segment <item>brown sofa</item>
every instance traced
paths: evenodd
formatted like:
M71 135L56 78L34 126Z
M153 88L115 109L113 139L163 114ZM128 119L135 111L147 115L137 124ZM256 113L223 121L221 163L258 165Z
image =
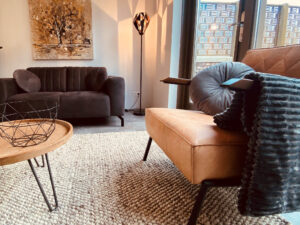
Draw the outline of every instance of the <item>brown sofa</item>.
M160 147L187 179L193 184L202 184L188 224L196 224L197 219L206 191L209 186L231 186L239 184L243 166L244 159L247 149L247 137L242 133L219 129L213 121L213 117L198 111L192 111L176 109L158 108L150 108L146 110L146 127L150 136L144 157L145 162L153 139ZM262 72L284 75L284 76L300 78L300 45L267 49L249 50L242 61L257 71Z
M13 101L44 100L56 101L59 105L58 118L62 119L85 118L99 118L113 116L118 116L121 120L121 125L124 126L124 120L122 116L124 115L125 89L124 79L121 77L111 76L107 76L106 68L102 67L32 67L26 69L39 76L41 83L41 90L38 92L27 93L18 88L16 81L12 78L8 78L0 79L0 102ZM100 90L98 85L101 81L102 84Z

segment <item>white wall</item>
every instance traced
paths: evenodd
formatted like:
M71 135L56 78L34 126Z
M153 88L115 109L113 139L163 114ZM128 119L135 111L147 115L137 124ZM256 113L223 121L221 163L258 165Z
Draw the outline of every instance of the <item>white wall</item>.
M0 0L1 5L0 10L0 46L4 47L0 51L0 77L12 77L13 70L33 66L106 66L110 75L124 76L126 84L126 108L130 107L136 98L134 93L139 91L139 61L140 41L139 36L132 23L132 20L136 12L145 11L149 14L151 21L144 38L144 52L143 56L144 60L143 93L144 106L161 107L168 107L168 86L159 82L160 79L169 75L170 69L171 40L172 24L173 0L92 0L92 23L94 50L94 60L41 60L37 61L32 59L31 44L31 35L29 19L29 12L27 0Z

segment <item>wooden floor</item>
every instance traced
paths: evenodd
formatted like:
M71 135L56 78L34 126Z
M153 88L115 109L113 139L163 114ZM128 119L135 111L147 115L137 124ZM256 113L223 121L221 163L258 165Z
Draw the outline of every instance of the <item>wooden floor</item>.
M119 118L115 116L109 117L110 118L98 119L84 119L68 120L73 124L74 128L74 134L89 134L93 133L114 132L135 131L141 131L145 130L145 127L144 116L136 116L131 113L131 112L125 112L124 119L125 123L125 127L121 127L121 122Z

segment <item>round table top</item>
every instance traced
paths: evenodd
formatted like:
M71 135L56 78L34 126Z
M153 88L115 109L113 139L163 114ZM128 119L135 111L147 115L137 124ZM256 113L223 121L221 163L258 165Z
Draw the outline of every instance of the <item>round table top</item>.
M0 166L5 165L11 164L30 159L47 153L56 149L64 144L69 140L73 133L73 126L69 123L65 121L61 120L56 120L56 126L54 131L47 141L37 145L28 147L13 147L12 145L2 138L0 138Z

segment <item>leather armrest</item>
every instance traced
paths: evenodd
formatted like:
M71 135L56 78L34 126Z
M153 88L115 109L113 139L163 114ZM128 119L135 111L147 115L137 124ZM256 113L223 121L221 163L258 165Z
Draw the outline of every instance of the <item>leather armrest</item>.
M168 77L162 80L161 81L161 82L169 84L185 85L189 85L191 83L191 79L178 78Z
M9 97L13 95L18 94L19 90L17 85L15 79L11 78L3 78L1 79L0 80L0 103L1 103L5 102L8 98Z
M115 76L107 76L109 77L105 80L104 85L102 89L110 98L111 111L111 115L120 116L124 115L125 101L125 83L124 78Z

